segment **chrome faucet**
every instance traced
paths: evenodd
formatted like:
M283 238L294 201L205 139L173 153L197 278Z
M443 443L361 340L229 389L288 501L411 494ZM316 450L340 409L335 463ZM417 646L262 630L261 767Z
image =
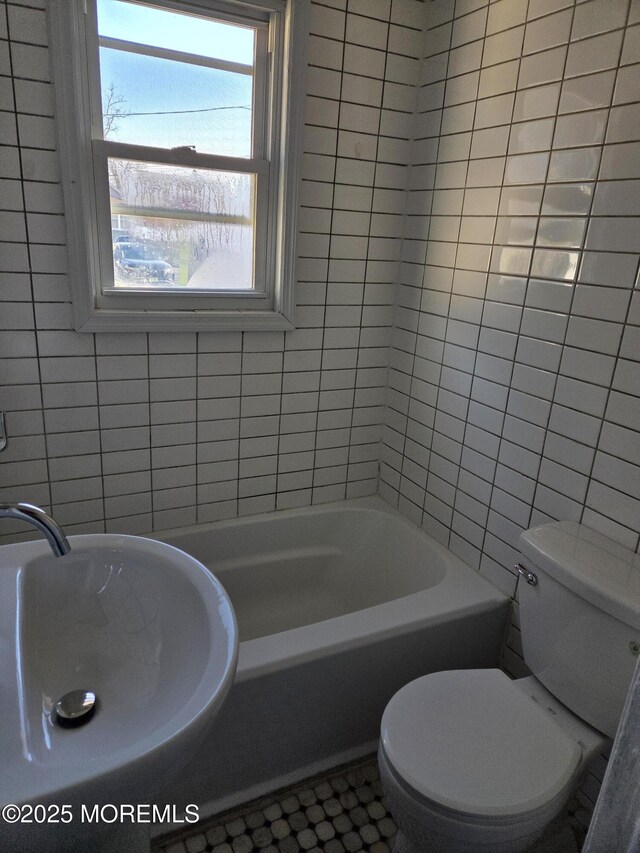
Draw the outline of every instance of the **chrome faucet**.
M6 503L0 503L0 518L9 518L24 521L34 526L43 533L50 545L55 556L64 556L70 552L70 546L63 532L56 522L41 509L35 506L25 503L10 504Z

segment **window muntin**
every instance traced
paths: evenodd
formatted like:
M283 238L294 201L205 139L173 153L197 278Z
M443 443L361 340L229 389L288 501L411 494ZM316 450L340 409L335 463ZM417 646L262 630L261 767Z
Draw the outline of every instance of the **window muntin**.
M264 208L269 189L266 161L254 157L255 149L262 148L264 110L255 109L254 87L264 92L265 63L258 48L266 35L265 28L151 7L136 0L96 0L100 100L95 99L92 126L99 135L93 144L97 184L103 184L102 202L108 194L110 234L102 233L102 255L111 255L111 264L101 259L102 277L96 303L107 306L115 298L142 291L153 301L155 291L191 296L196 292L265 291L265 281L258 271L265 258L255 221L256 210ZM206 155L217 156L223 167L227 158L244 160L242 172L210 167ZM123 256L117 244L124 241L139 254L148 254L147 263ZM235 63L217 56L231 55L235 44ZM200 46L204 48L205 56L192 52ZM186 153L192 163L182 163ZM104 193L105 169L108 192ZM172 163L158 162L168 156ZM107 230L103 211L103 233Z
M200 152L239 157L252 157L253 82L256 71L257 28L233 23L216 21L197 15L159 9L124 0L97 0L97 10L100 80L104 138L120 142L166 148L189 146Z
M237 157L250 157L252 153L252 93L253 75L100 46L100 64L102 84L103 137L111 141L165 148L192 146L198 152ZM138 80L153 80L153 86L141 86Z

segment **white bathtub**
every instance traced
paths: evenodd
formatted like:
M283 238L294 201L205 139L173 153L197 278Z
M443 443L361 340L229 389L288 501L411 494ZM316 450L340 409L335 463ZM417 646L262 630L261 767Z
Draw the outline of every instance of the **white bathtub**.
M496 666L509 605L504 595L382 500L376 497L285 511L165 532L157 537L189 552L214 571L229 593L235 609L240 633L239 663L235 682L200 754L165 794L165 801L177 804L200 803L203 816L375 749L382 710L395 691L412 678L440 669Z

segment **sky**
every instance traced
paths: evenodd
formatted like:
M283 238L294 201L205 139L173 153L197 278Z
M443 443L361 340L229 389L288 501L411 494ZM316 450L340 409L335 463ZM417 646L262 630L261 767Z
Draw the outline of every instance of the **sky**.
M165 148L194 144L199 152L244 157L251 156L251 121L252 75L101 47L100 52L101 78L103 98L112 83L117 98L122 100L116 108L125 113L145 114L118 117L108 139ZM212 58L252 65L254 34L251 29L204 20L196 16L164 11L117 0L97 0L100 35Z

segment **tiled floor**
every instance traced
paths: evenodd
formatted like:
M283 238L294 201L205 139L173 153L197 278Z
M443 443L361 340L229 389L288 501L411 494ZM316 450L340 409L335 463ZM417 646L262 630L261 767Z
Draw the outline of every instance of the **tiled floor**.
M376 760L372 757L366 761L338 769L239 807L193 826L188 830L158 839L152 853L267 853L357 853L390 853L395 839L396 828L382 791ZM558 837L535 846L536 853L574 853L581 849L584 839L584 830L576 816L581 807L574 799L568 806L568 822Z
M264 853L297 853L302 850L312 853L355 853L362 850L371 853L389 853L393 844L396 827L387 809L375 760L371 759L363 763L338 770L245 805L192 827L188 832L160 839L153 853L251 853L258 850Z

